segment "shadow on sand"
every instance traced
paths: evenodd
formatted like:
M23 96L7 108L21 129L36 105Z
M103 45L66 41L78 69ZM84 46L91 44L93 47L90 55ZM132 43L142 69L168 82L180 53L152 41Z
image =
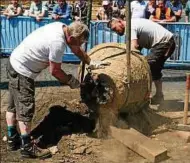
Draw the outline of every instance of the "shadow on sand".
M61 138L65 135L69 135L73 133L89 133L93 130L95 125L94 122L87 117L81 115L77 113L74 113L65 109L67 108L58 105L57 106L53 106L49 108L49 114L45 117L41 123L32 130L31 135L36 139L39 141L41 147L46 147L54 145L57 145Z
M158 108L158 111L172 112L176 112L183 111L184 109L184 101L182 100L164 100L160 105ZM190 103L189 106L190 108Z

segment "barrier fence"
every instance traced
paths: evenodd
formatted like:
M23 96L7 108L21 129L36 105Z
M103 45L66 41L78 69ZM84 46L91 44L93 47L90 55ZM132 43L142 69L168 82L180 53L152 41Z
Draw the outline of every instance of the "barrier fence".
M29 17L25 17L21 16L13 18L9 20L5 16L0 16L1 22L1 42L0 51L1 55L10 55L11 53L20 43L26 36L36 29L49 23L54 22L54 20L47 18L43 19L42 21L38 22L34 19ZM167 63L172 64L185 64L190 66L190 23L167 23L162 25L173 33L175 38L176 44L176 49L174 53L171 58L167 60ZM88 50L92 48L96 45L107 42L114 42L125 43L125 36L119 36L107 28L107 22L99 21L92 21L90 25L90 35L88 43ZM72 54L71 50L67 47L64 53L63 61L72 62L80 61L76 56ZM66 24L70 24L72 20L65 20L65 19L61 21ZM142 52L146 56L149 50L143 49Z

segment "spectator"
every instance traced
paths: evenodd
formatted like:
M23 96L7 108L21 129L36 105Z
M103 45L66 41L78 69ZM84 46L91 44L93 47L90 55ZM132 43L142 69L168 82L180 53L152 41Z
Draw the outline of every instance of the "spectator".
M156 6L156 1L154 0L149 0L145 11L145 18L148 19L149 19L151 15L155 12Z
M182 11L182 7L183 9L182 4L180 0L167 0L166 3L165 7L167 8L171 8L171 9L174 13L176 17L176 21L179 21L180 17L181 19Z
M158 2L158 6L157 6L155 11L150 17L151 20L155 22L175 22L176 20L176 19L175 15L171 9L172 8L166 8L164 2L164 0L159 0Z
M47 4L43 2L40 0L34 0L31 4L29 14L30 17L32 17L36 18L37 21L41 21L43 18L44 17L48 17L48 9Z
M121 17L121 13L123 13L123 9L125 8L122 8L122 6L119 7L116 2L112 1L111 4L112 2L112 17L117 18Z
M72 10L71 6L65 1L67 0L57 0L57 4L58 3L53 9L53 11L52 18L56 20L61 19L67 19L71 18L71 14Z
M78 2L74 3L73 8L73 12L72 16L73 14L73 19L76 20L82 20L84 22L85 21L87 17L87 13L88 9L86 0L79 0Z
M185 22L188 22L186 23L190 22L190 0L186 3L185 14Z
M11 0L10 3L3 13L3 15L5 15L9 20L9 18L18 16L22 14L22 8L20 4L18 4L18 0Z
M119 18L124 19L125 17L125 6L126 0L116 0L118 1L113 1L113 17L115 18Z
M147 6L147 2L146 2L143 0L135 0L131 2L131 17L134 18L145 18L145 11Z
M96 15L97 19L100 20L111 20L112 18L113 11L112 4L109 0L103 0L102 5L102 6L98 11Z

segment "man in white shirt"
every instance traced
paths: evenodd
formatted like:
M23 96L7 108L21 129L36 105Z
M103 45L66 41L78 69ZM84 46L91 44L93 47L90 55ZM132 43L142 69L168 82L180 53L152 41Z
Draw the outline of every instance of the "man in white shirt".
M35 102L34 95L35 93L34 80L41 71L49 66L49 70L52 75L59 80L62 84L70 86L72 89L80 87L80 82L71 74L66 74L61 68L62 58L67 44L71 48L72 52L77 56L84 62L89 65L90 69L100 68L103 62L99 61L92 61L88 55L82 50L80 46L87 41L89 36L89 32L88 27L84 24L78 21L72 23L68 26L60 22L51 23L40 28L34 31L26 37L16 49L12 53L9 61L7 65L7 72L9 79L9 105L6 113L6 117L8 134L8 150L14 150L18 149L18 145L22 144L21 145L21 154L23 157L38 158L45 158L50 156L49 150L45 149L40 149L31 141L30 132L31 131L30 127L34 112L35 108ZM21 136L21 140L16 128L17 121L20 130Z
M147 2L143 0L135 0L131 2L131 17L134 18L145 18L145 11L147 6Z
M152 104L157 104L161 102L164 98L163 99L162 83L161 79L162 75L161 71L162 71L165 61L170 57L175 49L175 44L173 34L169 31L160 25L147 19L140 19L136 18L131 20L131 49L137 51L139 51L139 53L142 48L150 49L150 54L146 57L148 62L149 63L152 75L152 78L155 84L156 90L156 92L154 96L151 101ZM125 33L126 21L124 21L120 19L113 19L108 23L108 27L120 35L124 35Z

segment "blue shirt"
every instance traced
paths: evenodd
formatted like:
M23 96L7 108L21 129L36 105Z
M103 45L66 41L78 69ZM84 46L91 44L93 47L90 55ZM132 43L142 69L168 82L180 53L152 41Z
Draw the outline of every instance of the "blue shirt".
M169 1L166 1L165 7L168 8L172 8L170 9L174 12L179 12L177 11L182 10L183 6L182 8L182 4L179 0L173 3L168 0ZM175 21L180 21L178 20L182 17L181 16L177 16L175 15L177 20Z
M60 6L58 3L53 9L53 14L60 15L58 16L63 16L63 18L71 18L71 13L72 11L71 6L66 3L62 6L64 7L60 7Z
M171 8L173 12L176 11L177 13L178 10L182 10L182 3L179 1L173 3L173 5L170 1L166 1L165 7L170 8Z

